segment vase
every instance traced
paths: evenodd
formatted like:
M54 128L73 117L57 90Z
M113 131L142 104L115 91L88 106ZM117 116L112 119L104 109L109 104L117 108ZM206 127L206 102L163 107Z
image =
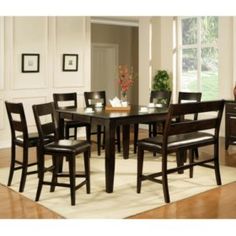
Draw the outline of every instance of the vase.
M127 102L127 92L121 91L120 100L123 102Z

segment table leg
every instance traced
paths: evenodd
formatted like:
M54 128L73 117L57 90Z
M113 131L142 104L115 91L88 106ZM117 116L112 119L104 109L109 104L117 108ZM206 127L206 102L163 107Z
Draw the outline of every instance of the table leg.
M177 167L180 167L184 165L184 159L186 158L187 152L188 151L185 151L181 150L182 151L178 151L176 154ZM184 170L178 170L178 174L183 174L184 172Z
M112 193L113 191L114 180L115 164L115 132L116 128L115 124L111 121L110 120L105 123L105 167L106 185L106 192L108 193Z
M60 139L64 139L64 128L65 130L64 123L64 119L59 117L59 119L58 123L59 129L58 128L59 132L59 137Z
M128 159L129 157L129 151L130 135L130 125L123 125L122 129L123 141L123 157L124 159Z

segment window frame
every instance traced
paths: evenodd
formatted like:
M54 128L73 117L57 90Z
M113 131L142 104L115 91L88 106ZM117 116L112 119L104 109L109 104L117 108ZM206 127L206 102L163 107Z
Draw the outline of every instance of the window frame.
M176 77L177 75L176 88L177 88L176 95L180 90L181 92L182 78L182 50L185 49L197 49L197 91L202 92L201 81L201 67L202 63L201 56L201 50L205 48L213 48L219 51L219 25L218 28L218 37L216 41L216 43L202 43L201 40L201 18L206 16L178 16L180 17L176 17L176 43L177 47L176 50L177 54L176 61L177 68L176 69ZM182 19L187 19L189 18L197 18L197 42L194 44L190 44L182 45L182 24L181 26ZM219 78L219 65L218 67L218 80ZM219 90L217 96L216 100L219 96ZM219 23L219 16L218 18L218 25ZM218 63L219 61L219 56L218 58Z

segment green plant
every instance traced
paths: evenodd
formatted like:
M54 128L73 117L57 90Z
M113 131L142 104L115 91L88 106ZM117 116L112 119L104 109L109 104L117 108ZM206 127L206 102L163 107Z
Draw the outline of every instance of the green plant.
M152 89L156 91L169 91L171 90L170 83L170 77L167 71L165 70L158 70L156 74L153 79L153 84Z

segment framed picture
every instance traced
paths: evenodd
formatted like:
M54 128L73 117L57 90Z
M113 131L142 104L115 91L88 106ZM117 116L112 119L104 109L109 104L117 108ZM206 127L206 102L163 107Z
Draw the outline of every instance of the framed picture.
M63 54L63 71L78 71L78 54Z
M39 68L40 54L22 54L22 73L35 73L39 72Z

